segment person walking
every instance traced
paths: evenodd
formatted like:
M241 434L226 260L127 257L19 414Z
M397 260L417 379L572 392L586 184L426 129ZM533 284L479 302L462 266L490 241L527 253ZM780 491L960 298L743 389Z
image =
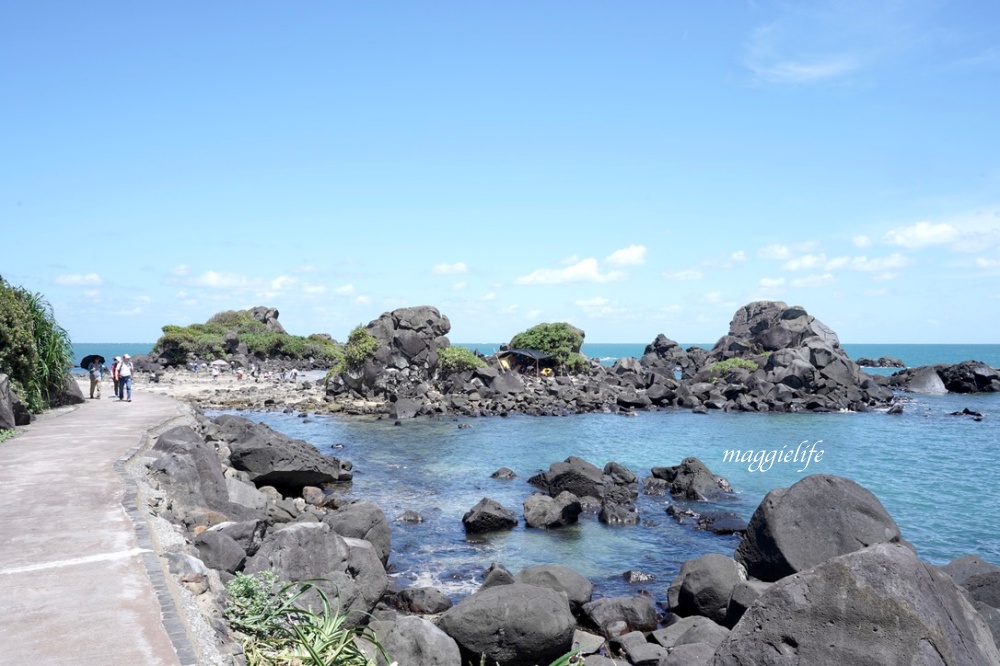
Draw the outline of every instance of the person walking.
M133 371L133 365L128 354L124 354L119 365L119 402L127 397L127 402L131 402L132 377Z
M96 359L90 364L89 370L90 384L90 399L101 399L101 382L104 370L103 361Z
M120 377L119 372L122 359L120 356L115 356L113 362L111 372L115 397L120 399Z

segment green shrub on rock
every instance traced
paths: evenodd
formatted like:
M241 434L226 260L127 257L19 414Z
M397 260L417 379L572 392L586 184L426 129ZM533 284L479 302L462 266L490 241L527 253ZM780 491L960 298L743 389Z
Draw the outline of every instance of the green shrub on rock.
M487 366L486 361L471 350L465 347L457 346L451 346L438 350L438 368L440 373L445 376Z
M341 357L341 347L330 338L315 334L308 337L298 336L271 330L248 310L234 311L219 312L203 324L193 324L185 327L170 325L162 327L163 335L156 343L150 355L161 357L170 365L182 365L193 359L215 360L227 358L226 336L234 333L240 342L246 346L249 354L263 360L277 358L305 359L310 358L335 362Z
M709 366L708 371L712 378L717 378L722 376L735 369L744 369L753 372L759 368L758 364L752 360L738 357L735 357L719 361Z
M539 351L553 357L560 366L571 372L579 372L587 368L587 359L579 352L584 340L583 332L567 323L542 323L514 336L510 343L511 348L520 349L531 349Z

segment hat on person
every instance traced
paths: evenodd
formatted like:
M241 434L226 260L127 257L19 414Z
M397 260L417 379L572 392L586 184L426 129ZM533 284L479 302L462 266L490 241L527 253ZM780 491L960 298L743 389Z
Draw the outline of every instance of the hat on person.
M121 357L117 356L115 356L114 359L116 361L120 361L122 360Z
M127 354L124 354L124 359L128 359L131 357Z

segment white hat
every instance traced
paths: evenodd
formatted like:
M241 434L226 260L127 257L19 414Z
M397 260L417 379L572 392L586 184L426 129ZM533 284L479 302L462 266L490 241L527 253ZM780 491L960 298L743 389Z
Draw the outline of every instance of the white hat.
M120 361L122 360L121 357L117 356L115 356L114 359L116 361Z
M127 354L124 354L124 359L128 359L131 357Z

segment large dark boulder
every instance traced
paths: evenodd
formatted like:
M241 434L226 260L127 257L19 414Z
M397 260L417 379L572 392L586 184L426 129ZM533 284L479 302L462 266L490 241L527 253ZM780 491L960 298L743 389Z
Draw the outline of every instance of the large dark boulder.
M415 587L401 590L396 595L396 604L399 609L410 613L421 614L439 614L451 608L453 604L448 596L436 588L430 587Z
M83 393L77 381L69 373L63 376L60 388L50 396L50 407L56 407L83 404L85 400Z
M1000 372L984 363L972 360L941 368L938 372L948 392L959 393L1000 392Z
M516 583L485 588L471 595L444 613L438 621L438 626L459 644L464 662L478 663L485 657L486 663L504 666L534 666L548 663L569 651L573 640L575 621L565 597L556 591L538 586Z
M0 430L8 430L12 429L16 426L13 409L13 393L8 375L0 373Z
M695 500L708 500L715 499L733 492L731 484L723 477L713 474L704 463L694 457L687 457L679 465L667 467L655 467L651 469L651 473L654 478L664 480L668 485L668 489L672 496Z
M384 513L378 505L369 501L358 500L344 504L327 514L323 522L331 526L336 533L344 537L364 539L372 543L383 565L387 564L390 552L391 532L388 522Z
M429 620L412 616L400 616L383 628L376 631L376 636L380 645L393 663L410 666L462 666L460 651L457 643ZM378 666L387 666L389 662L379 653L377 660Z
M225 571L233 575L244 566L248 554L234 539L223 532L208 530L195 537L194 544L199 554L200 559L210 568Z
M388 588L388 577L372 545L366 541L340 537L325 523L301 522L288 525L279 530L269 532L257 553L246 562L245 572L249 574L272 569L281 580L290 582L313 581L345 612L349 612L348 624L357 624L372 610Z
M294 439L273 430L265 424L259 424L240 417L225 415L215 419L219 438L229 443L231 452L229 462L235 469L247 472L251 481L259 487L267 485L273 486L287 496L300 496L304 486L317 486L324 483L347 481L353 477L351 462L322 454L313 446L303 440Z
M717 650L711 666L784 666L790 663L817 666L1000 666L1000 656L986 623L947 575L921 561L905 545L884 543L837 557L775 584L756 600Z
M511 529L517 526L518 521L515 514L492 499L484 498L464 515L462 521L467 533L476 534Z
M579 498L588 497L602 498L604 494L605 482L605 476L601 469L585 460L575 456L570 456L564 461L551 464L549 470L533 477L528 481L545 490L552 496L556 496L562 492L567 491Z
M732 559L718 554L707 554L696 559L686 561L682 566L680 572L668 588L668 598L669 610L681 616L700 615L721 624L725 621L730 598L736 585L746 579L745 573L740 565Z
M213 446L209 444L189 426L178 426L161 434L152 449L158 456L149 466L151 477L165 490L170 498L168 508L178 520L189 526L214 522L206 517L215 514L220 517L215 522L250 520L262 518L261 512L233 503L229 499L226 481Z
M590 624L606 636L610 636L614 630L616 625L623 625L629 630L647 632L654 630L657 625L657 617L656 610L650 598L646 596L637 595L629 597L610 597L598 599L583 605L583 612Z
M1000 572L1000 567L983 559L977 555L968 555L954 559L947 564L940 567L947 574L959 585L964 585L966 581L971 577L980 574L995 572Z
M901 541L901 534L895 522L873 494L850 479L829 475L818 474L808 476L786 489L776 489L769 492L754 513L736 551L736 560L744 565L749 576L765 581L776 581L794 573L808 569L828 559L880 543Z
M514 576L515 582L548 588L565 595L571 610L574 614L579 613L584 605L591 601L593 593L593 584L587 579L578 573L566 567L555 565L536 565L524 569Z
M682 379L691 379L699 368L699 359L682 349L678 343L668 338L662 334L658 334L654 341L645 347L643 355L639 360L641 366L650 370L663 370L662 375L671 378L676 377L675 373L679 371Z
M529 527L549 529L567 526L576 523L579 515L582 511L582 506L578 498L568 491L564 491L554 498L537 492L523 501L525 523Z

